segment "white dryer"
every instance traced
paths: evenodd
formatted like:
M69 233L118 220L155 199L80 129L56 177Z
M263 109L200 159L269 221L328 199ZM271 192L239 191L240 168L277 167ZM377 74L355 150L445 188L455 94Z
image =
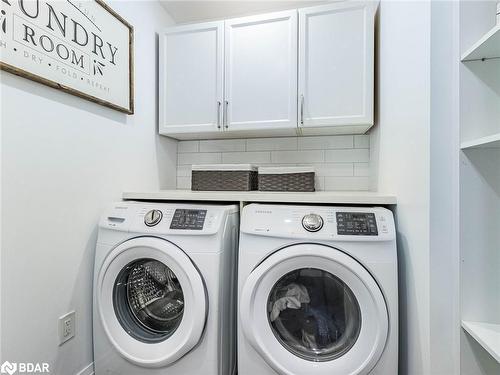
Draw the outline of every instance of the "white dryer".
M238 359L239 375L320 375L343 374L398 375L398 291L396 238L392 212L384 208L268 205L252 204L243 208L240 233L238 281Z
M233 311L236 279L235 270L239 218L238 207L233 205L171 204L128 202L119 202L105 212L100 222L95 258L93 324L95 375L148 375L184 375L188 374L227 375L234 373L236 364L234 352L236 320Z

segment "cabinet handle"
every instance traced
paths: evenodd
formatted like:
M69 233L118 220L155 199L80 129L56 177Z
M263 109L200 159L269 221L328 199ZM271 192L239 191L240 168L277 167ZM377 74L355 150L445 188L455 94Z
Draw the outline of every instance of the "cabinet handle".
M226 99L225 103L224 101L225 105L224 118L225 123L225 127L226 129L229 128L228 119L228 107L229 103Z
M220 129L221 127L221 116L220 118L221 112L221 105L222 105L221 101L217 101L217 106L218 104L217 111L217 128Z
M304 95L301 95L300 108L300 124L303 125L304 125Z

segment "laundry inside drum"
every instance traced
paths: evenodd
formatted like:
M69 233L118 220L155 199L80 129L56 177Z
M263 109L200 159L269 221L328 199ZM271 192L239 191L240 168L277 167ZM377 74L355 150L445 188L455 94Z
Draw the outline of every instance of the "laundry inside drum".
M301 268L288 273L277 282L272 289L268 299L268 320L274 334L278 341L291 353L301 358L314 362L329 361L338 358L348 352L356 342L361 328L361 315L359 305L353 293L345 283L337 277L326 271L314 268Z

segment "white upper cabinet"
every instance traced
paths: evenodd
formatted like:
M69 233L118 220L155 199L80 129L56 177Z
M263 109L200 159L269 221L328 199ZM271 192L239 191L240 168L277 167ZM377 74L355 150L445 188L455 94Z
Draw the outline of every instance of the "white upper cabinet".
M374 78L374 17L377 4L370 2L342 2L330 5L299 9L299 37L298 112L299 124L302 134L353 133L361 133L373 126Z
M159 55L159 133L179 139L262 137L278 135L350 134L363 133L374 124L374 21L377 2L344 1L326 5L221 21L172 27L161 33Z
M167 29L160 37L159 62L159 130L161 134L184 138L216 132L222 127L223 81L224 37L224 21L182 26Z
M271 130L288 129L289 134L295 134L297 125L297 10L288 11L235 19L225 21L225 130L229 132L250 131Z

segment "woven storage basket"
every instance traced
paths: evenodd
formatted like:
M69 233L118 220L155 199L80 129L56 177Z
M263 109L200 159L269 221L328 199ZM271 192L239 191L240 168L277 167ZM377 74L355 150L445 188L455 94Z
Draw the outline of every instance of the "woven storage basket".
M196 191L244 191L257 190L258 181L257 176L257 168L248 164L222 164L218 165L192 165L192 179L191 190Z
M295 192L315 192L315 173L313 167L259 167L258 186L259 191L272 191Z

